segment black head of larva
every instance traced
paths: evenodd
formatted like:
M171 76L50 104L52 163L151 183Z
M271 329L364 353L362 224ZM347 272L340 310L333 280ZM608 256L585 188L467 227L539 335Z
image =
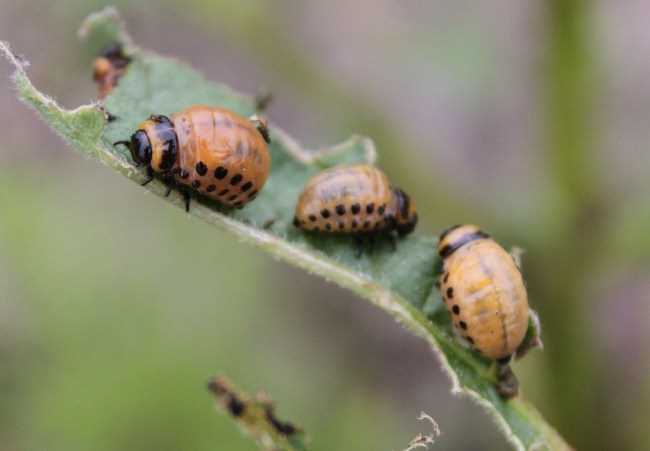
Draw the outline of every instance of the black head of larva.
M130 141L118 141L114 143L114 146L121 144L129 148L132 158L136 166L149 165L152 158L152 149L150 141L145 131L143 130L138 130L133 134L131 136Z
M452 226L451 226L444 230L443 231L439 236L439 240L442 241L447 237L447 235L456 229L460 228L463 225L461 224L456 224Z
M154 160L157 166L152 169L159 171L168 171L173 167L176 161L178 152L178 140L173 122L167 116L161 115L151 115L148 121L144 123L152 124L154 128L150 128L155 135L155 140L157 144L153 146Z
M462 247L476 240L490 238L489 234L485 233L477 225L455 225L445 230L440 236L438 246L438 253L443 259L448 257Z
M100 55L108 59L112 63L114 67L119 68L124 68L131 62L131 58L127 56L124 52L123 46L121 43L115 42L106 47Z
M398 188L394 188L393 193L395 200L395 205L396 209L395 214L394 227L400 236L404 236L414 231L418 221L418 215L414 203L408 194Z
M138 130L131 136L130 141L117 141L114 145L122 144L129 148L134 163L138 166L144 165L151 167L154 171L165 172L171 170L175 163L178 155L178 141L174 125L168 117L160 115L152 115L149 119L143 122Z

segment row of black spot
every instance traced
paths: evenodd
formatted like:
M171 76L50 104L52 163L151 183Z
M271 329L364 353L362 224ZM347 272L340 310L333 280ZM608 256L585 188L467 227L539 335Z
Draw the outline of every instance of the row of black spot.
M214 177L219 180L223 180L228 174L228 170L224 166L220 166L215 169L214 173ZM200 161L195 164L195 170L198 175L203 176L207 174L208 168L206 164ZM235 174L230 180L230 184L233 186L237 186L243 179L243 176L240 174ZM248 191L253 185L252 182L248 181L241 187L241 191L244 192ZM189 177L189 173L184 170L179 170L180 177L185 179Z
M454 294L453 287L448 287L445 292L445 294L443 297L446 302L453 300ZM451 309L454 315L460 315L461 311L460 306L456 304L454 304ZM468 329L467 323L462 320L458 322L458 325L461 329L466 330ZM469 343L474 344L474 341L472 337L468 335L463 336ZM448 281L449 275L447 272L444 276L443 281L445 283Z
M223 180L228 175L228 170L221 165L214 170L214 177L219 180ZM198 175L202 176L206 175L208 170L207 165L201 161L198 161L195 166L195 170ZM230 185L236 186L243 180L243 176L240 174L235 174L230 180ZM253 187L253 183L251 181L247 181L241 186L240 190L243 194L248 191ZM189 178L189 172L176 167L175 173L184 179ZM193 188L198 190L201 186L201 181L197 180L194 180L191 185ZM216 185L211 184L206 187L206 192L211 193L216 190ZM225 196L231 191L228 189L223 189L217 194L220 198ZM249 201L250 200L254 199L257 194L257 190L253 190L248 196ZM227 200L230 202L234 201L238 196L238 194L232 194ZM237 207L243 205L243 201L239 201L234 204Z
M351 224L351 228L354 230L358 229L369 230L371 225L371 222L367 220L360 226L356 220L352 220ZM327 231L331 231L333 227L331 223L327 222L324 227ZM345 223L339 220L338 225L339 230L343 230L345 227ZM319 231L319 227L315 227L314 230ZM374 227L378 227L380 223L378 222Z
M361 206L358 202L350 206L351 213L355 215L361 213ZM344 204L340 204L335 207L336 213L340 216L346 215L346 209ZM371 215L374 211L375 207L374 203L370 203L366 205L366 213ZM327 219L332 215L328 209L323 209L320 213L324 219ZM385 205L381 205L377 210L379 215L383 215L385 211ZM315 215L310 215L309 218L312 222L316 221Z
M364 221L362 225L355 219L353 219L350 225L353 230L370 230L372 222L368 220ZM305 224L305 222L300 220L296 217L294 220L294 226L298 227ZM327 222L324 227L326 231L332 231L334 227L332 223ZM339 230L344 230L346 225L344 221L338 221L337 226ZM379 229L382 224L382 220L380 220L375 223L374 229ZM311 230L318 232L320 231L320 227L316 226ZM310 215L309 218L313 223L316 220L311 218L317 218L313 215Z
M353 218L350 225L353 230L359 230L370 231L372 223L370 220L365 220L362 224ZM335 207L335 211L338 216L344 216L346 213L345 205L340 204ZM357 203L350 206L350 212L355 215L359 214L362 209L361 205ZM371 214L375 212L375 203L368 203L365 210L367 214ZM322 209L320 214L323 219L327 219L332 216L331 212L327 209ZM378 215L384 215L386 207L383 203L377 210ZM380 219L375 223L374 228L376 230L380 230L384 221ZM327 222L324 227L326 231L331 231L334 227L331 223ZM341 221L337 222L339 230L345 230L345 222ZM318 219L316 215L312 214L308 216L309 221L316 222ZM301 223L296 217L294 220L294 224L297 228ZM320 227L316 226L311 229L316 232L320 231ZM385 218L387 222L391 218Z
M318 218L314 215L312 214L308 216L308 217L311 222L316 222ZM354 218L352 222L352 227L355 228L358 226L358 223ZM322 215L325 219L329 218L329 213L325 215ZM364 224L365 226L366 222L368 224L371 222L369 221L365 221ZM344 224L343 222L339 222L339 224ZM328 210L323 210L326 211Z
M222 180L228 175L228 171L225 167L220 166L215 169L214 174L215 178ZM237 186L243 179L243 176L240 174L235 174L230 180L230 184L233 186ZM241 187L241 192L246 192L252 188L253 184L251 181L246 181ZM199 173L198 166L201 165L206 166L200 161L197 165L197 174L204 175ZM249 197L254 196L256 192L250 194Z

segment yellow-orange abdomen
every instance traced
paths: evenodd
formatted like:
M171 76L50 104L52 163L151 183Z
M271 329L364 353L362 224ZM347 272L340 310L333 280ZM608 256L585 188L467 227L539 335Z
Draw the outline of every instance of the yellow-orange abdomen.
M522 343L528 327L528 302L526 288L520 271L511 255L487 235L475 226L465 225L451 228L441 236L438 249L444 263L439 282L442 297L451 315L453 324L460 335L482 354L492 359L502 359L511 356Z
M294 225L304 230L337 233L366 233L383 230L394 222L397 213L394 193L389 181L384 173L371 165L360 164L356 165L334 167L317 174L308 181L299 197L295 211Z
M241 207L255 198L266 182L270 169L270 157L265 139L252 121L224 108L195 105L170 116L177 141L176 155L172 166L166 167L164 160L169 144L169 128L165 128L165 124L151 119L144 122L138 127L146 132L152 148L151 168L156 172L169 172L174 178L176 183L184 185L201 194L212 198L227 206Z

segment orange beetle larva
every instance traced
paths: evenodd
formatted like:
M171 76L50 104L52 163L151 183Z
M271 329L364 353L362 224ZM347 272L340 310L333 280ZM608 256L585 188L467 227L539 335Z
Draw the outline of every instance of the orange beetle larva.
M415 227L418 219L414 204L408 195L398 188L392 187L386 175L374 166L363 164L333 167L316 175L309 180L300 195L295 211L294 225L304 230L329 233L357 234L388 233L394 230L401 236L411 233Z
M145 165L149 179L142 184L148 184L157 174L168 186L167 196L174 186L178 186L186 201L186 210L189 210L190 192L195 192L209 197L226 206L240 208L254 199L267 180L270 169L270 157L267 145L269 137L265 121L255 118L247 119L227 109L200 105L195 105L169 116L154 115L140 124L137 130L128 141L115 142L127 146L136 165Z
M113 89L117 84L118 80L126 73L127 66L131 62L131 58L125 55L121 44L114 44L109 47L98 57L94 60L93 67L93 78L98 86L100 99L105 98Z
M517 391L516 380L508 366L511 357L523 342L529 324L529 308L526 288L520 271L512 256L507 252L487 234L474 225L455 225L441 234L438 246L438 252L443 261L443 271L439 280L441 295L451 315L454 328L472 347L483 355L498 362L500 382L507 382L497 387L503 396L508 397L516 395Z

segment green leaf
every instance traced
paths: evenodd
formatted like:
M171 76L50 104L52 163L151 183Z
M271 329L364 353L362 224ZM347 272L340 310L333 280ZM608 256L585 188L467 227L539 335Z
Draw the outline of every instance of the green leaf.
M375 161L376 154L372 141L356 135L336 146L318 151L307 151L275 125L271 124L271 143L272 170L268 182L256 200L243 209L229 212L208 201L195 199L189 213L283 260L351 290L387 312L415 334L429 343L451 380L453 393L467 395L486 408L516 449L569 449L568 445L521 396L509 401L503 400L494 389L495 377L489 363L461 345L454 339L446 312L440 309L441 302L434 284L441 265L435 251L436 236L414 234L400 241L394 252L389 242L379 242L372 253L358 259L350 237L319 237L306 235L292 226L293 211L298 194L309 177L327 167L343 163ZM35 89L26 75L24 62L10 51L8 45L0 43L0 49L15 66L14 81L21 99L36 110L52 129L81 154L100 161L135 182L142 182L146 176L134 166L124 148L113 148L112 142L128 137L142 120L153 113L169 114L196 103L224 106L243 115L255 113L253 99L218 83L208 81L190 67L174 59L162 57L134 46L125 32L116 11L110 8L87 18L80 32L95 50L117 41L122 42L133 61L118 86L106 99L105 108L119 120L109 123L100 104L85 105L69 112ZM156 180L144 188L162 197L166 188ZM175 193L167 201L182 208L183 200Z

